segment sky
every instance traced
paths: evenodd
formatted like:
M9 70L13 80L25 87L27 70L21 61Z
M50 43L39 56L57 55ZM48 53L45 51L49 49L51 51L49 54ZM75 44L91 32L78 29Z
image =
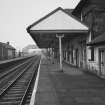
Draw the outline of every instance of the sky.
M42 17L49 13L55 9L59 7L66 8L71 8L71 9L76 7L76 6L80 0L0 0L0 42L4 42L5 43L9 41L11 45L15 47L16 49L21 50L21 49L29 44L35 44L35 43L29 34L27 33L26 28L34 22L38 20Z

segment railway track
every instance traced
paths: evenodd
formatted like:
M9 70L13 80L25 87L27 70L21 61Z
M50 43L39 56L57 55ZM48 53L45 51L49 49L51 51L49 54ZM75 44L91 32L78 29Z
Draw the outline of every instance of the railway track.
M20 64L13 68L5 72L0 74L0 92L8 85L9 81L15 77L15 75L19 74L25 66L29 65L29 61L30 62L32 58L28 59L30 60L27 60L21 64Z
M0 105L29 105L32 92L34 84L34 82L36 78L35 78L37 73L37 69L39 64L39 59L36 60L36 58L33 58L29 64L24 67L24 69L16 76L15 74L15 78L10 80L8 85L9 86L7 86L3 89L2 90L0 93Z
M28 59L24 60L20 60L19 62L13 63L13 64L8 66L4 68L0 68L0 74L1 74L12 69L21 64L28 60ZM29 59L30 59L30 58L29 57Z

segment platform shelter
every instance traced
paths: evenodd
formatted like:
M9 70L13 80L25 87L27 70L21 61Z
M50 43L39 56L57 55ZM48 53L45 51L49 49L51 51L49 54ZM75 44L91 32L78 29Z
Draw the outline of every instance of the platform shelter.
M65 43L66 41L66 40L80 36L85 35L87 34L89 29L88 28L85 24L71 14L67 13L63 8L60 7L56 9L45 16L29 26L27 29L27 31L31 36L40 48L59 48L60 60L60 69L62 69L62 42Z

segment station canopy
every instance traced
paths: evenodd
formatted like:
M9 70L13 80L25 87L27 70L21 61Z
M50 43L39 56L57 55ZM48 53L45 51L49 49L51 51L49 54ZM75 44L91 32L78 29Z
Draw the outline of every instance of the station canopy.
M86 35L88 31L88 27L75 17L71 14L68 14L65 10L60 7L56 9L44 17L34 23L27 28L27 31L31 36L40 48L44 48L55 47L57 46L58 39L57 39L56 35L60 35L64 34L63 42L64 41L65 41L72 38L77 37L81 35Z

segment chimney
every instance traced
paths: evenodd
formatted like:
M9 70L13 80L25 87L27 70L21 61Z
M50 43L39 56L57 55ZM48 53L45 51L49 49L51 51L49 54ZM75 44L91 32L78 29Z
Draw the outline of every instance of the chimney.
M8 45L11 43L7 42L7 46Z

